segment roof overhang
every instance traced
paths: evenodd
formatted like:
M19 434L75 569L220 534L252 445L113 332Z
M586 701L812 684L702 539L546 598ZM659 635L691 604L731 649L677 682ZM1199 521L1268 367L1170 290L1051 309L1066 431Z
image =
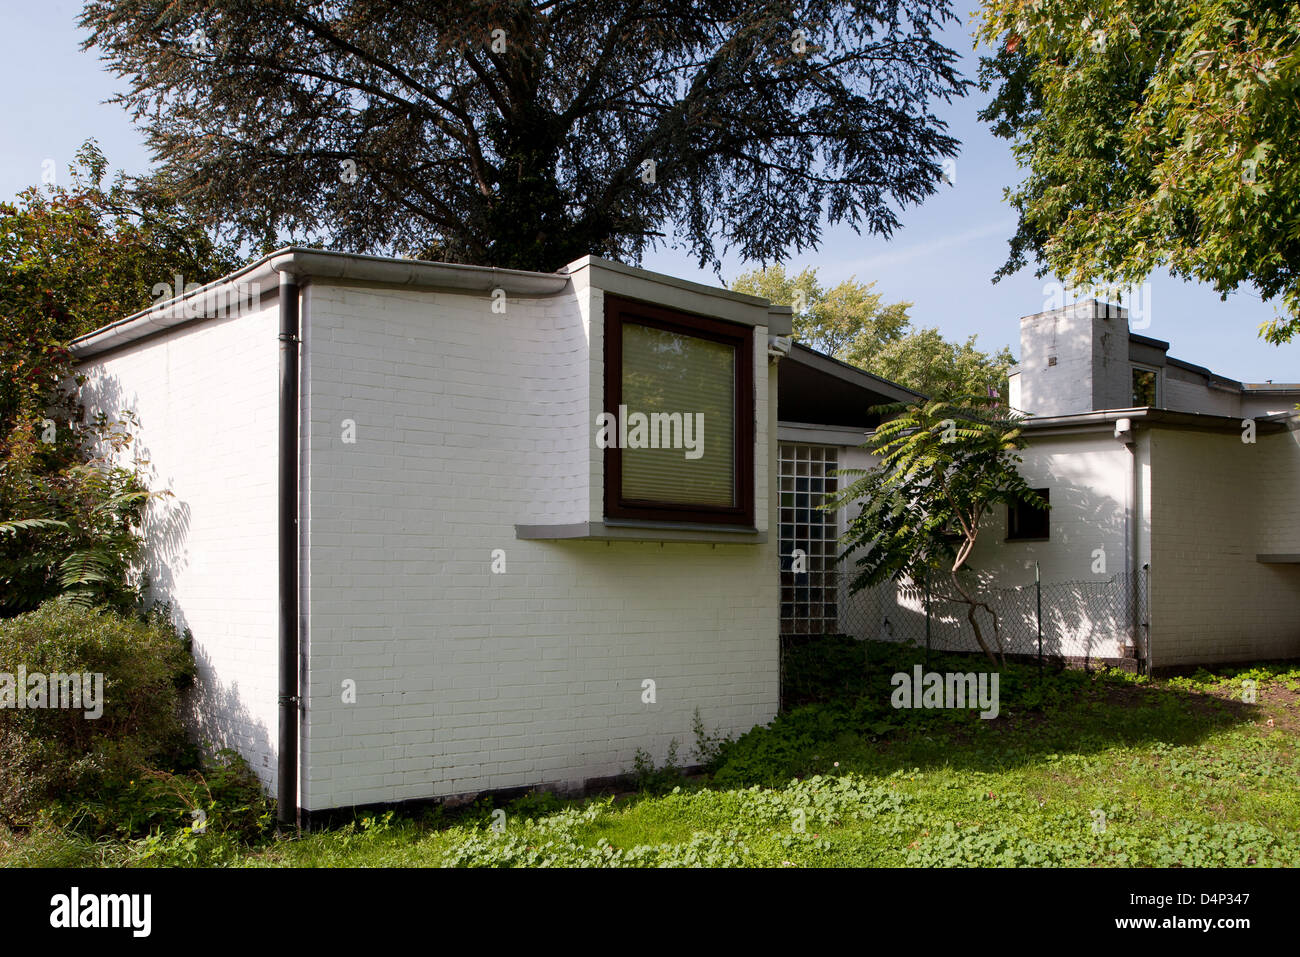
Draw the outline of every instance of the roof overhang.
M683 280L587 255L555 273L549 273L358 254L286 246L218 280L162 302L73 340L70 347L75 359L83 359L186 324L230 313L204 307L206 303L230 303L232 292L237 290L241 301L251 293L255 298L276 293L282 274L301 284L320 279L338 283L488 293L498 288L515 297L538 298L559 294L577 283L587 283L610 292L742 322L752 326L765 325L773 335L788 335L791 330L791 310L754 296Z
M1030 417L1022 421L1021 427L1027 437L1039 437L1057 434L1111 431L1118 420L1129 419L1135 427L1153 427L1192 431L1241 434L1243 421L1242 417L1222 416L1141 407L1057 416ZM1292 413L1279 413L1274 415L1255 417L1256 433L1265 434L1296 430L1300 425L1300 417Z
M765 326L771 335L788 336L792 330L792 309L788 306L773 305L767 299L720 287L711 286L592 256L584 256L560 271L571 278L578 288L594 287L604 292L669 308L751 326Z
M895 403L925 401L923 395L795 342L788 356L780 361L778 375L778 408L781 422L820 426L838 426L870 429L879 423L880 415L873 407Z

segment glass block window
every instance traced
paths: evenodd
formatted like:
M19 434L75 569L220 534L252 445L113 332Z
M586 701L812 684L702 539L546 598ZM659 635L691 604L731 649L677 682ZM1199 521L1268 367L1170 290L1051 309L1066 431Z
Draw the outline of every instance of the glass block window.
M783 634L834 634L840 631L838 620L838 588L836 571L837 537L837 513L819 509L826 495L836 490L836 478L830 474L838 468L837 448L812 445L781 444L779 454L779 531L781 562L781 630ZM796 568L796 548L804 553L800 568Z

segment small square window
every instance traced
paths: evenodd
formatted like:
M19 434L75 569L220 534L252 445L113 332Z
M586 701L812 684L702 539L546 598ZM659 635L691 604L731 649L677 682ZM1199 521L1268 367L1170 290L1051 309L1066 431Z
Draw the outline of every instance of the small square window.
M1132 372L1132 388L1131 407L1159 407L1158 388L1158 374L1156 370L1139 367L1133 367Z
M1046 540L1050 538L1049 508L1038 508L1028 502L1020 502L1008 508L1008 540ZM1050 491L1047 487L1032 490L1050 507Z

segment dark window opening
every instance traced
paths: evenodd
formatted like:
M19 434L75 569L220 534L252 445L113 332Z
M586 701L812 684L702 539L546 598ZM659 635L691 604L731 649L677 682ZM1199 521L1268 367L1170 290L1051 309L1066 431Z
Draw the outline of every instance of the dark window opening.
M1158 373L1154 370L1135 368L1132 371L1132 407L1158 407Z
M1008 539L1030 540L1028 539L1045 540L1050 538L1049 508L1039 508L1029 502L1020 502L1008 507ZM1047 487L1033 490L1045 504L1050 506L1050 491Z

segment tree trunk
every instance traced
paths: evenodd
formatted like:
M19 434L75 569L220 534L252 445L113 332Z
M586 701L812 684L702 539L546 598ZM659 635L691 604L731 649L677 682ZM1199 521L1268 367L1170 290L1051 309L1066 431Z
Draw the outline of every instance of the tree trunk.
M1005 657L1001 646L999 625L996 613L985 603L979 601L969 594L959 581L957 575L957 567L951 571L951 578L955 587L968 607L968 617L978 644L994 666L1005 666ZM976 612L981 607L988 611L993 621L993 633L997 646L997 653L996 657L986 642L976 617Z

